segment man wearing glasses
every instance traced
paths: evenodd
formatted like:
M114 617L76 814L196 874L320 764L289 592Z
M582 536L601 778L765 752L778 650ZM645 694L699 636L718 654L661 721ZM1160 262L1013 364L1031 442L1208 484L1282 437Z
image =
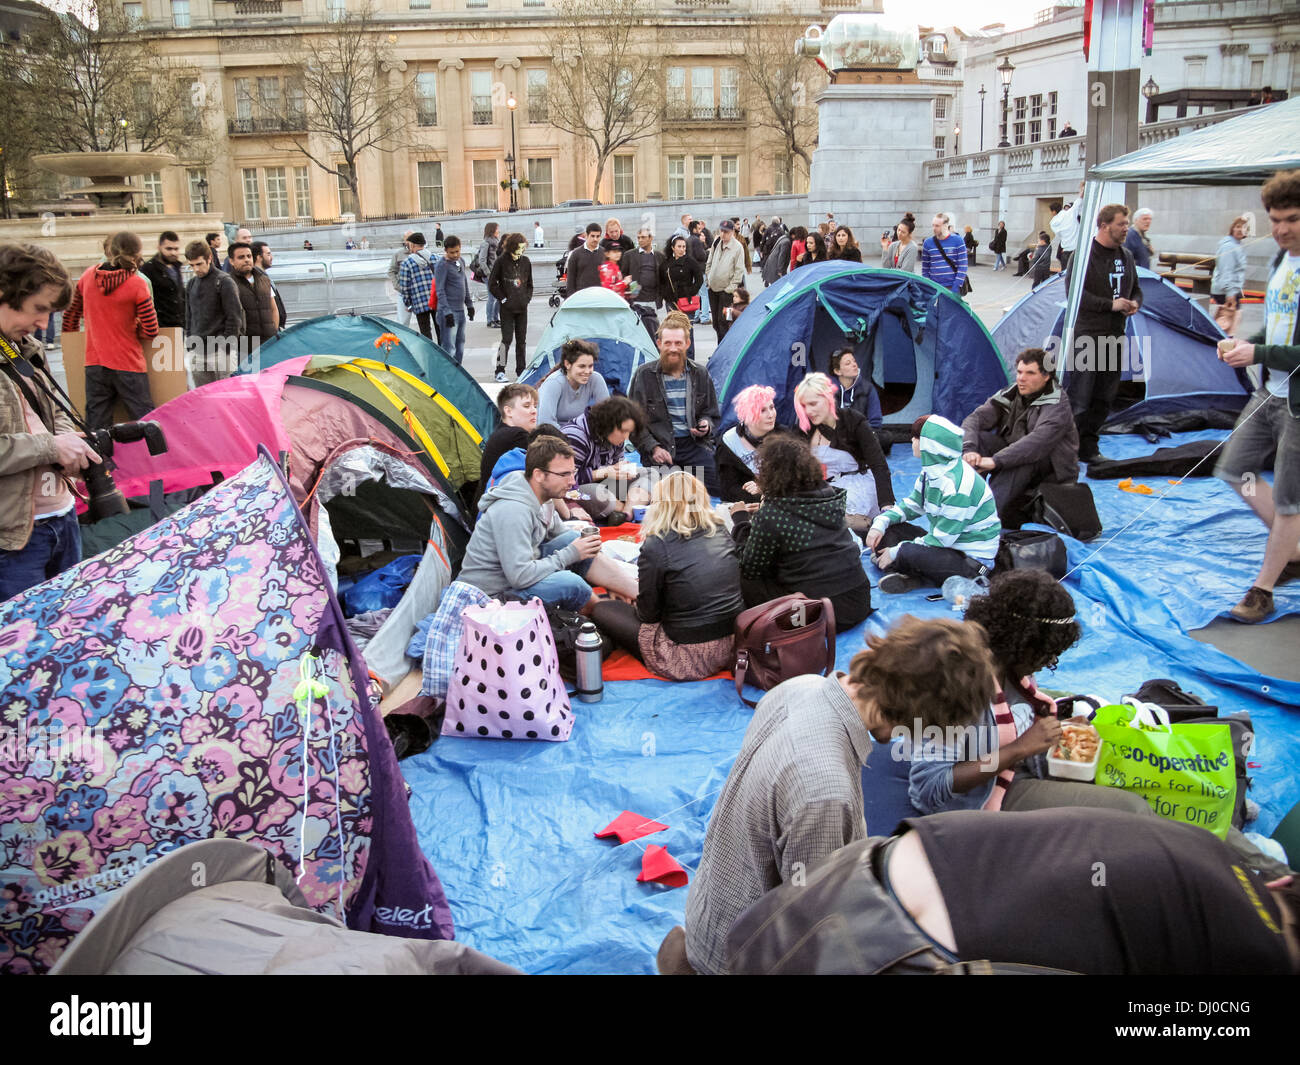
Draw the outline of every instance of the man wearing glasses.
M513 471L483 493L478 505L480 515L467 548L459 579L493 596L507 592L587 614L597 601L591 587L597 584L620 596L635 600L638 582L618 562L600 554L600 537L592 525L581 533L568 528L556 514L552 503L574 487L576 466L573 450L561 437L540 436L527 448L524 471Z

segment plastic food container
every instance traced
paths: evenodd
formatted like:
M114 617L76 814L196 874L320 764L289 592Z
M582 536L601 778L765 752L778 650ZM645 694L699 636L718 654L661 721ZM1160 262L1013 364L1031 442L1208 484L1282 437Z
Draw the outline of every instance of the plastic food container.
M1046 759L1049 774L1052 778L1086 782L1094 782L1100 755L1101 744L1098 736L1098 742L1091 760L1087 762L1081 762L1056 756L1057 746L1047 753ZM1087 722L1076 719L1063 723L1071 726L1093 728Z
M643 506L633 507L632 520L635 523L643 522L645 517L647 508Z

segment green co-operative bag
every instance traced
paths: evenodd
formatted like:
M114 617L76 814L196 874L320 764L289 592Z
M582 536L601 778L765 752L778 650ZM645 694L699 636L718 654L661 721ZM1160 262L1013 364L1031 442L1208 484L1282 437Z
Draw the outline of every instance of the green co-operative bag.
M1171 724L1164 710L1151 704L1102 706L1091 721L1102 740L1096 778L1097 785L1119 788L1141 795L1158 815L1174 821L1202 826L1223 840L1227 835L1235 802L1236 780L1230 728L1226 723Z

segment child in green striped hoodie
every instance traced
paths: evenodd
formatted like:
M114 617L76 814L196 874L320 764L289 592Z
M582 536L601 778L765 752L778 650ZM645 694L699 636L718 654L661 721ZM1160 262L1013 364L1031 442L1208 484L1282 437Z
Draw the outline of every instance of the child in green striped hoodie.
M886 571L879 583L880 592L899 593L921 587L939 587L951 575L973 578L992 569L1002 529L992 492L984 478L961 459L962 438L960 429L947 419L932 415L917 419L912 426L912 449L922 462L922 470L910 495L882 511L872 524L865 542L879 568ZM888 526L925 515L931 530L923 536L878 551Z

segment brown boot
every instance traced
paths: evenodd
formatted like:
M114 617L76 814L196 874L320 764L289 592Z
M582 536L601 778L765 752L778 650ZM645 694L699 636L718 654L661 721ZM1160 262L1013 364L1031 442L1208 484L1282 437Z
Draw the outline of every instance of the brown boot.
M1236 621L1249 624L1261 623L1274 612L1274 598L1272 592L1253 585L1248 591L1241 601L1230 611L1230 616Z
M686 956L684 928L676 925L666 936L658 951L656 962L657 971L661 975L695 975L695 971L691 966Z

